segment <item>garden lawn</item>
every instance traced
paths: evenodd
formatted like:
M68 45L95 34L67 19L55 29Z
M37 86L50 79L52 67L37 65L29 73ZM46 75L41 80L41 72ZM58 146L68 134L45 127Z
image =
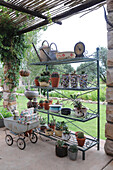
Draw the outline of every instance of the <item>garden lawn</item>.
M75 124L81 128L86 131L91 135L95 137L97 137L97 119L97 118L84 123L82 122L77 122L79 121L73 122ZM100 137L101 139L105 139L105 131L106 115L106 105L100 105ZM25 96L18 96L17 103L17 110L20 112L25 109L27 108L27 104L28 100ZM83 103L85 106L93 110L95 110L97 106L96 104L84 103ZM69 129L73 131L78 131L79 129L74 126L75 125L69 124L68 125ZM69 107L73 108L73 107L69 101L67 102L63 102L63 107L66 106L64 107ZM61 120L59 121L63 121L63 120L67 122L66 120L59 117L53 117L57 120L55 121ZM42 114L39 114L43 117L48 117L46 116L48 115L40 113ZM57 102L54 99L53 103ZM37 98L38 101L41 99ZM50 118L51 120L51 116L50 114Z

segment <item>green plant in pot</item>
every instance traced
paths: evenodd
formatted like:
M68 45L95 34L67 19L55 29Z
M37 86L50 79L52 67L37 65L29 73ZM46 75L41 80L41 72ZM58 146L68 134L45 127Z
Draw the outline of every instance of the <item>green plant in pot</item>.
M50 136L54 135L53 134L53 129L49 127L50 128L46 128L45 131L45 135Z
M46 124L46 118L41 117L39 118L40 126L40 130L44 131L47 127Z
M51 75L51 83L52 87L58 87L59 85L60 77L58 73L59 72L53 72Z
M70 139L71 135L71 133L68 129L68 127L66 128L65 129L62 134L62 139L66 141Z
M11 116L13 116L10 111L7 110L7 108L2 108L0 111L1 115L0 113L0 127L4 127L4 122L3 118L13 117Z
M64 143L65 142L61 140L57 140L55 149L56 155L56 156L60 157L64 157L68 155L67 154L68 145Z
M48 87L49 86L50 74L47 70L47 72L43 71L45 72L41 73L41 76L39 78L39 82L40 86L44 87Z
M78 146L82 146L80 147L84 146L85 141L86 139L86 137L85 137L83 132L78 132L77 134L77 138Z
M49 110L49 100L45 100L44 107L45 110Z
M77 159L78 149L77 145L73 144L74 145L70 145L68 151L68 155L71 160L76 160Z
M63 127L61 122L57 121L55 128L55 135L61 137L62 137Z
M53 129L54 131L55 129L55 127L56 121L52 115L52 119L50 120L49 127Z
M43 104L44 102L45 101L41 100L39 102L40 107L43 108Z
M83 103L78 99L77 100L77 96L75 95L70 95L72 99L72 103L74 107L75 115L78 117L85 117L87 114L87 108L81 104Z

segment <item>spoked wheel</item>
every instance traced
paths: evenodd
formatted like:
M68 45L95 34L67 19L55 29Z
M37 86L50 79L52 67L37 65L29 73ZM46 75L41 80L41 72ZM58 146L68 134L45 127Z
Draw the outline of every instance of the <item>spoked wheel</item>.
M18 148L22 150L24 150L26 146L26 144L23 138L18 138L17 143Z
M7 144L7 145L11 146L13 143L13 139L11 135L6 135L5 140Z
M30 136L30 140L32 143L36 143L38 139L37 135L35 133L31 133Z

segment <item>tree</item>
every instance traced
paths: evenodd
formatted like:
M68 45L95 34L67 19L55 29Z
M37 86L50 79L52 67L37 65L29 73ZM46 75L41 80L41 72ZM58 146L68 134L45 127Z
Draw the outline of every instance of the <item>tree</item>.
M89 62L91 63L85 63L80 65L77 69L77 73L80 74L82 73L83 70L88 76L88 81L92 81L96 79L96 71L97 67L96 63ZM103 47L98 48L100 49L99 52L100 64L100 68L99 66L100 70L100 77L103 82L106 83L106 73L107 67L106 63L107 59L107 48ZM96 57L96 51L94 54L94 57Z

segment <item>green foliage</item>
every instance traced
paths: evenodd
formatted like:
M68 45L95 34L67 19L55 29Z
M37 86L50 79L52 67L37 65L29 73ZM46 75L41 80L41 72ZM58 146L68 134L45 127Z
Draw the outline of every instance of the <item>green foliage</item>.
M24 39L24 35L18 35L18 32L20 28L16 26L17 25L13 23L8 15L4 13L1 17L0 32L0 58L1 60L4 64L7 63L9 64L9 68L8 71L5 76L6 77L9 79L9 83L11 81L13 83L13 87L17 86L18 85L19 75L19 68L21 61L24 56L24 50L26 46L25 43Z
M0 113L2 113L3 117L6 118L8 117L12 117L12 115L10 111L7 111L7 108L2 108L1 110L0 108ZM0 114L0 119L2 119L2 116Z
M42 117L41 116L39 120L41 125L47 124L46 123L46 118Z
M56 126L56 130L62 130L60 131L67 129L67 126L65 122L63 121L59 122L61 121L57 121Z
M57 140L56 145L59 147L63 147L65 143L63 143L65 142L61 140Z
M77 145L74 144L69 146L69 151L73 153L77 152L78 150L78 149Z
M59 77L59 76L58 72L53 72L51 75L51 77Z
M44 82L48 83L48 82L50 78L49 76L40 76L39 79L40 82Z

